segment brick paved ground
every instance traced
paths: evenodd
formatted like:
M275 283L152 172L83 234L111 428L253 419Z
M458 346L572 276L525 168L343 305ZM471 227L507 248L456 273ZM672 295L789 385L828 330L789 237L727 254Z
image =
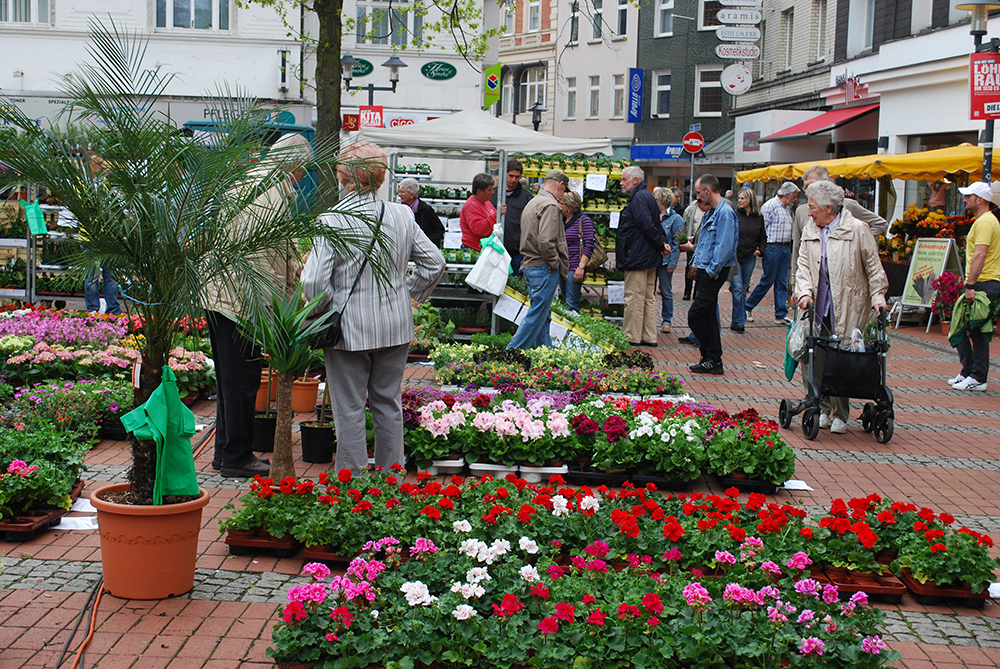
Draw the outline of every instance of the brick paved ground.
M783 434L799 455L796 476L814 488L812 492L778 493L775 498L796 500L817 512L832 499L874 492L955 514L961 524L990 533L1000 547L1000 347L995 346L989 392L967 393L950 390L943 380L958 372L957 358L937 326L925 336L923 326L905 326L894 334L888 375L895 394L896 428L892 442L881 446L853 420L846 435L821 434L814 443L803 439L798 420ZM84 656L84 667L255 669L274 666L265 656L277 610L291 577L300 571L303 560L229 556L217 526L227 503L248 489L245 481L222 478L210 469L211 447L196 462L200 482L213 496L204 514L194 590L183 597L159 602L126 601L105 595L99 606L96 631ZM23 544L0 543L0 669L53 667L92 585L100 578L100 550L96 533L50 530ZM660 347L653 352L658 365L684 378L691 393L729 411L753 406L764 415L775 417L780 398L802 399L801 385L786 381L782 371L783 329L769 321L769 304L765 300L744 334L731 333L724 320L725 377L699 377L688 374L687 365L698 362L698 351L676 342L684 327L660 338ZM897 666L910 668L1000 667L1000 605L991 600L982 611L944 606L921 606L907 595L900 606L887 606L886 639L904 656ZM130 458L126 443L103 442L87 455L86 494L107 480L121 480ZM414 365L407 368L408 383L432 383L432 369ZM210 423L214 418L215 403L203 402L195 410ZM299 474L316 477L325 467L297 462ZM694 488L699 492L721 492L716 481L701 479ZM675 323L685 323L688 303L677 301ZM853 403L852 416L858 412L862 403ZM723 318L728 319L729 307L723 303Z

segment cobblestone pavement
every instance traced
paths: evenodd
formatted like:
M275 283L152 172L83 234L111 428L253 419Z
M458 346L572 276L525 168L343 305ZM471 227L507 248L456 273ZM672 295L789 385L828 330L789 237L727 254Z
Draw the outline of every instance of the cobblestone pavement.
M922 325L892 333L888 382L895 394L895 434L888 444L879 444L852 420L846 435L821 434L814 442L803 439L799 420L782 433L799 457L795 476L810 485L813 491L778 491L773 500L795 500L813 514L820 514L832 499L875 493L954 514L957 524L990 534L1000 546L1000 375L991 379L988 393L965 393L949 389L943 381L958 371L957 357L938 330L926 335ZM248 489L249 480L224 478L211 469L211 426L194 439L207 442L196 461L199 484L213 494L202 524L194 589L183 596L159 602L124 601L105 594L101 601L97 627L86 655L86 667L101 669L270 669L275 665L265 654L278 607L303 563L301 558L277 559L266 555L230 556L217 527L228 512L224 506ZM59 531L58 526L23 543L0 542L0 669L53 668L75 618L101 574L99 540L94 532ZM742 336L723 328L725 377L700 377L688 374L687 366L698 361L698 350L677 343L689 302L676 301L676 333L660 336L660 347L651 351L658 366L682 378L693 396L731 412L752 406L765 416L775 417L780 399L800 400L803 392L798 379L786 381L782 370L784 328L768 323L750 323ZM886 610L885 639L904 656L895 666L908 669L1000 667L1000 606L990 600L981 611L950 604L924 606L907 594L900 605L877 605ZM130 456L127 444L103 442L86 455L87 495L101 482L124 481ZM434 384L432 367L409 365L406 384ZM194 407L201 423L212 426L215 403L204 401ZM694 484L693 491L722 493L717 480L705 476ZM330 465L310 465L296 460L298 474L315 478ZM851 416L857 416L865 401L853 400ZM725 297L721 300L724 327L729 307ZM996 355L990 368L1000 369Z

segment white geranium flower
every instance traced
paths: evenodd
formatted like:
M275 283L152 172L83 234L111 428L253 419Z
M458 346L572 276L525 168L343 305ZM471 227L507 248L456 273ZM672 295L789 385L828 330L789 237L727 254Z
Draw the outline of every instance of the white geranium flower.
M519 570L519 574L523 580L529 583L540 581L540 578L537 569L532 565L526 565Z
M452 614L457 620L462 621L470 619L472 617L477 615L476 611L472 606L465 604L460 604L452 612Z
M536 554L539 550L536 542L532 540L527 537L522 536L519 540L519 548L524 551L530 554Z
M466 580L472 584L477 584L483 581L488 581L492 579L487 569L483 567L475 567L470 569L469 569L466 575Z
M455 534L462 533L467 533L471 532L472 528L471 523L467 520L453 521L453 530Z
M410 607L418 605L426 606L438 600L437 597L431 596L426 585L419 581L407 582L402 585L400 589L404 594Z
M566 516L570 514L566 498L561 495L557 495L552 498L553 506L552 514L557 517Z
M585 511L592 510L595 512L599 511L600 507L600 504L598 499L592 496L585 496L580 503L580 507L581 511Z

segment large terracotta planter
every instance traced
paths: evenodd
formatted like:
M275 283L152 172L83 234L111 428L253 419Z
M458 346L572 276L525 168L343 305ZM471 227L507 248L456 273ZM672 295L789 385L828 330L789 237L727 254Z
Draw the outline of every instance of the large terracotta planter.
M291 405L293 413L313 412L315 408L318 397L318 392L320 381L317 379L293 380Z
M157 506L114 504L101 498L108 493L130 490L131 485L126 483L105 486L91 493L91 502L97 510L105 590L119 598L141 600L161 599L186 593L193 588L199 535L203 509L209 501L209 493L202 488L198 499L178 504Z

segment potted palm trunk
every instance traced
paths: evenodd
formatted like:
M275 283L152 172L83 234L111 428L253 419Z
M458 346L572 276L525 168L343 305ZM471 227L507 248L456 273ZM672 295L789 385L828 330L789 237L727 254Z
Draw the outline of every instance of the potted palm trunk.
M325 226L316 216L323 211L336 211L336 189L318 189L313 198L297 207L272 206L272 193L283 192L290 176L277 155L269 156L261 138L273 136L264 110L253 99L224 95L206 103L216 108L211 117L227 120L210 145L187 135L158 110L157 102L172 77L142 63L146 39L92 21L90 59L65 84L67 130L41 128L0 94L0 121L19 130L4 141L0 189L25 184L40 184L74 213L87 242L70 262L76 271L105 266L117 277L125 296L124 308L142 323L143 333L135 406L143 406L160 386L168 355L183 318L201 314L200 305L209 281L223 281L252 303L267 304L271 296L269 279L253 260L299 239L325 237L340 253L354 253L372 240L374 221L364 220L359 233ZM126 484L108 485L92 493L99 517L106 586L118 597L153 599L180 594L192 588L201 512L210 495L203 488L190 495L155 495L159 463L156 441L129 436L133 459ZM107 558L116 549L138 551L119 560L140 584L122 585ZM321 172L336 164L336 147L332 144L315 147L314 163ZM161 530L153 524L156 515L185 516L185 529ZM106 515L112 508L135 521L118 531L107 530ZM170 554L161 547L175 538L186 544L186 557L159 559ZM378 237L372 269L384 266L384 237ZM104 170L98 173L91 168L94 155L103 158ZM168 411L168 422L181 424L183 415ZM244 217L238 232L231 225L238 216ZM246 157L263 155L265 159L252 161Z

